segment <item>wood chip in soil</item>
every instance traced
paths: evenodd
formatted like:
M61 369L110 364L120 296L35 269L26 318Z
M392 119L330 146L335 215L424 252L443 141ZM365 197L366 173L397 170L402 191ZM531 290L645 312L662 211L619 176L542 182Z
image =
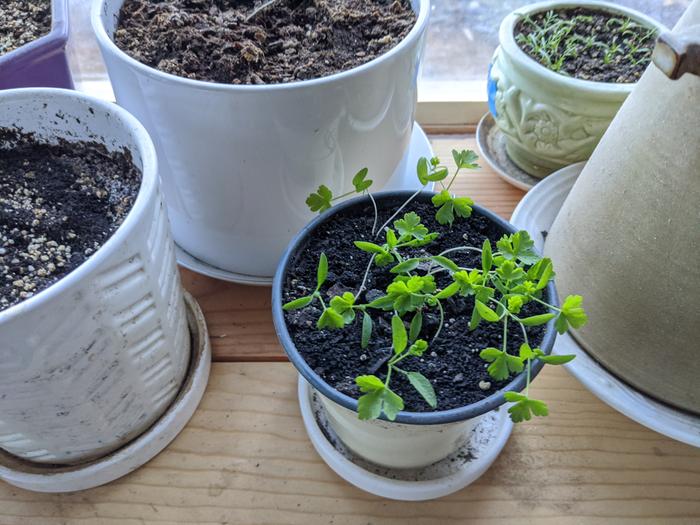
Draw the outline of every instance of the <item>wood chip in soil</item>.
M89 258L110 238L130 211L137 196L141 181L141 173L134 165L128 152L108 152L104 146L96 143L62 141L55 145L40 143L31 136L19 134L14 130L0 128L0 311L33 296L62 278Z
M249 20L248 16L261 5L261 1L240 0L236 2L220 0L126 0L121 10L114 40L118 47L137 60L160 71L191 79L231 84L274 84L318 78L357 67L391 50L407 35L415 24L416 18L408 0L279 0Z

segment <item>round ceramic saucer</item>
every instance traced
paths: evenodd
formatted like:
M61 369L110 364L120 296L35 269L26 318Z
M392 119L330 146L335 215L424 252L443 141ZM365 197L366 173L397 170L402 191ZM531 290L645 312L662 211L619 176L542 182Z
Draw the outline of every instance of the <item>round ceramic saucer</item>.
M434 154L429 139L419 125L415 123L413 129L411 140L408 150L394 174L381 190L418 189L420 185L416 176L416 166L420 157L432 158ZM192 271L217 279L246 285L261 286L272 286L273 277L255 276L231 272L211 265L195 257L176 245L175 251L178 264Z
M491 113L486 113L481 119L478 125L476 135L478 145L482 156L499 176L514 186L527 191L542 180L529 174L518 167L515 163L511 161L507 154L505 136L499 129Z
M661 403L638 391L614 376L594 360L577 342L570 334L562 336L558 336L553 350L553 354L575 354L577 358L566 365L567 370L595 395L613 408L642 425L671 438L700 448L700 418ZM554 220L585 164L580 162L562 169L550 175L529 192L518 205L511 218L512 224L529 232L539 250L543 250L546 234Z
M303 377L299 375L298 396L303 420L309 437L318 454L334 472L353 485L369 493L394 500L415 501L434 499L456 492L477 480L493 463L505 445L513 429L513 424L504 407L487 413L465 438L458 450L446 458L427 467L411 469L393 469L376 465L352 453L335 434L327 421L324 408L314 391Z
M211 356L211 347L206 323L202 311L194 298L185 292L185 301L189 326L192 338L192 353L189 368L179 393L166 412L144 433L120 449L104 457L82 464L71 466L42 465L22 460L0 450L0 479L14 486L35 492L60 493L79 491L103 485L126 475L148 462L168 446L183 429L193 415L204 393L210 372Z

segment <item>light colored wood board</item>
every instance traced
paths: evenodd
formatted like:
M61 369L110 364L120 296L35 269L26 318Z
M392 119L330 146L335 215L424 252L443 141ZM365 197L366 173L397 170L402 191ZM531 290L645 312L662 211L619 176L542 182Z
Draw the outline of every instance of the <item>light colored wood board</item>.
M212 339L213 357L215 361L278 361L286 359L275 335L270 310L270 289L266 287L254 287L232 284L207 277L182 269L183 284L195 297L203 308ZM455 183L455 192L462 195L468 195L478 203L492 209L507 219L524 193L501 180L483 161L481 169L459 175ZM436 153L452 169L454 165L451 149L478 149L473 135L436 135L431 138Z
M271 288L265 287L245 286L218 280L181 268L181 274L184 287L196 298L203 310L211 338L213 361L279 361L286 360L285 354L279 344L273 327L271 309Z
M334 474L319 458L305 434L296 399L296 372L289 363L216 363L203 403L186 429L167 450L142 469L109 486L69 495L35 495L0 483L0 525L56 525L65 523L111 525L180 523L195 524L258 524L411 525L454 523L494 525L700 524L700 450L669 440L629 420L597 400L561 368L548 367L535 382L532 393L550 403L551 416L517 425L502 455L480 480L458 493L434 502L410 503L383 500L356 489Z

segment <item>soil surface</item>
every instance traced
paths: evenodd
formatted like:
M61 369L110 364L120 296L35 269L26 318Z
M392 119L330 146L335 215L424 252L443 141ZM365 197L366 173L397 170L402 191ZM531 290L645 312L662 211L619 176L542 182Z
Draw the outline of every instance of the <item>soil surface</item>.
M249 19L249 15L265 3L261 0L127 0L121 9L119 23L113 39L118 47L140 62L164 72L191 79L233 84L273 84L318 78L357 67L385 53L397 45L410 31L417 20L408 0L278 0Z
M430 380L437 394L439 411L465 406L485 398L509 382L492 380L485 369L487 365L479 356L480 351L489 346L500 347L502 343L502 324L482 322L476 330L470 332L468 325L474 303L473 297L454 296L442 302L445 309L445 324L440 335L421 358L409 357L400 365L404 370L420 372ZM353 382L356 376L370 373L385 378L387 360L391 353L391 312L372 310L374 328L369 348L361 349L361 314L351 325L339 330L318 330L315 325L321 311L315 303L306 308L285 313L285 320L294 343L308 364L328 383L339 391L357 399L361 394ZM353 240L375 241L371 235L374 213L371 205L344 211L320 227L289 266L283 293L283 303L307 295L315 289L316 270L320 253L327 254L329 265L328 279L321 290L325 301L346 291L356 292L371 256L355 248ZM410 203L405 210L416 212L431 232L439 232L440 236L432 243L424 247L405 251L406 257L434 255L454 246L482 246L484 239L489 238L493 245L505 232L492 222L475 212L469 219L456 219L452 229L439 225L434 217L435 210L430 202ZM403 398L406 411L421 412L433 411L402 375L394 374L390 387ZM358 301L364 303L383 295L393 276L387 269L373 266L369 274L366 290ZM435 309L424 310L423 329L420 336L430 342L438 327L439 317ZM481 267L479 252L457 252L449 256L463 267ZM384 222L404 200L380 201L380 224ZM509 350L515 354L524 340L520 329L509 330ZM527 329L530 344L541 344L545 329L540 326ZM530 303L523 308L523 317L546 312L538 303ZM438 287L444 287L452 281L443 272L435 275ZM404 319L411 320L410 312Z
M3 0L0 4L0 56L16 49L49 33L51 29L51 0Z
M518 22L515 29L516 43L532 58L553 71L580 79L608 83L635 83L649 64L656 37L656 30L634 21L623 15L583 8L576 8L536 13Z
M132 208L141 183L141 173L134 165L128 152L108 152L101 144L77 142L61 142L55 146L39 143L30 136L18 134L15 130L0 129L0 311L31 297L62 278L85 261L110 238Z

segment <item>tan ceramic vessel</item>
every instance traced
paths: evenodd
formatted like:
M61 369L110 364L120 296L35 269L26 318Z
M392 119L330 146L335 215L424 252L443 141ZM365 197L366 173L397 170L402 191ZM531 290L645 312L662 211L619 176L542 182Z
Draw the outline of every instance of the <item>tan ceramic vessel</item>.
M637 389L674 406L700 415L700 76L688 73L673 81L652 64L616 116L576 183L549 233L545 253L553 258L557 272L556 284L561 296L583 291L590 322L574 335L587 351L604 366ZM672 33L694 34L700 44L700 0L694 0Z

